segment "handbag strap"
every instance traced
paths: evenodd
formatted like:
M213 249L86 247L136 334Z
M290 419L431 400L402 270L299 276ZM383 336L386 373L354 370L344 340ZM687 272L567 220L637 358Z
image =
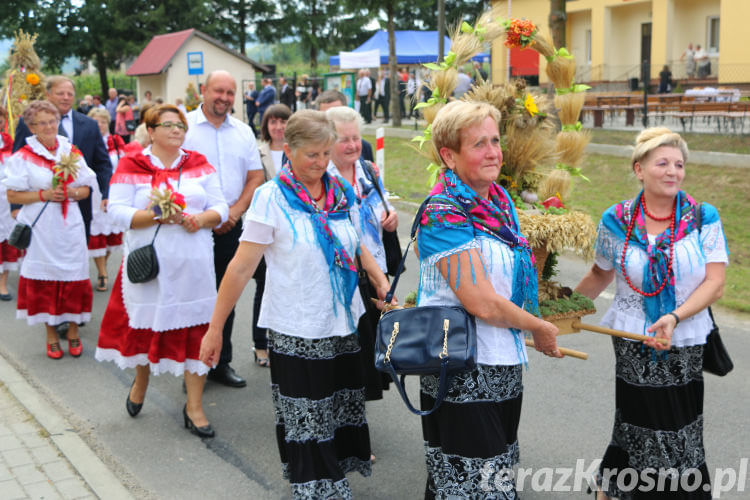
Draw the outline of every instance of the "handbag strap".
M50 202L48 199L44 204L42 208L32 223L31 226L33 228L39 219L46 208Z
M439 385L434 405L430 410L417 410L410 402L405 390L405 379L406 375L401 375L400 380L392 364L387 362L386 366L388 367L389 373L404 402L409 410L413 413L419 416L426 416L431 414L440 407L448 391L449 377L447 371L448 363L448 359L444 358L441 362Z
M393 279L390 290L388 292L385 299L385 303L390 303L395 293L395 290L402 272L404 268L407 255L411 245L416 239L416 234L423 214L432 196L426 198L420 206L413 222L410 234L410 239L403 253L403 255Z
M368 161L360 159L364 171L369 178L369 179L373 184L376 191L383 205L385 212L386 216L390 215L387 204L379 184L379 180L378 176Z

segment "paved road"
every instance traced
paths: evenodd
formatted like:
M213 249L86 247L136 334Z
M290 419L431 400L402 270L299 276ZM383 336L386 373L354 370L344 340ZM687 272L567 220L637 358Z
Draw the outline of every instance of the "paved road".
M45 357L43 330L14 319L14 304L0 302L0 352L69 423L136 498L184 499L229 498L288 498L289 486L281 477L275 438L268 370L252 365L250 330L249 326L253 285L249 285L241 299L234 333L235 355L234 368L249 381L245 389L232 389L208 383L205 394L206 411L218 434L215 439L201 441L183 429L181 412L184 401L180 380L168 375L153 377L142 413L134 420L125 413L124 401L133 376L132 370L122 371L111 363L97 363L93 358L99 323L109 295L96 292L92 322L82 329L84 356L53 361ZM525 373L524 407L520 432L521 466L538 472L544 467L574 467L580 458L585 469L604 452L611 430L614 400L613 356L609 339L591 332L562 337L559 344L590 353L589 361L547 359L532 351L529 369ZM367 404L373 449L377 458L372 477L349 476L356 497L371 499L421 499L426 475L419 419L407 412L396 392L390 390L384 400ZM750 439L745 430L749 418L748 391L750 348L747 320L724 313L717 314L722 334L736 362L735 372L724 378L706 376L705 440L709 467L739 467L742 458L750 456ZM587 267L577 259L561 259L561 283L575 284ZM531 477L525 481L523 499L583 498L584 493L530 492L533 481ZM416 263L412 256L400 286L400 297L416 287ZM535 481L551 488L559 477L539 472ZM405 206L400 211L402 229L408 227L414 208ZM750 485L743 491L724 493L721 498L746 498ZM114 277L120 255L110 259L109 274ZM416 379L407 382L413 401L417 400ZM603 312L608 306L608 298L597 299L597 308ZM601 314L586 319L596 323Z

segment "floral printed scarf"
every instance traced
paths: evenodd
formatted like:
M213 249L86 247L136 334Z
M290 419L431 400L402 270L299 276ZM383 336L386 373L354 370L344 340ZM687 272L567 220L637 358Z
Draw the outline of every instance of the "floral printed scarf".
M495 183L491 184L488 198L481 197L470 187L458 178L453 171L447 170L441 177L431 193L432 198L424 213L420 222L420 232L430 232L431 245L419 245L420 261L436 253L444 252L473 240L478 233L498 240L512 249L514 257L514 270L511 297L511 302L532 314L539 316L537 279L533 254L527 240L521 235L518 220L512 200L505 190ZM520 330L511 328L515 338L519 359L523 359L523 344Z
M274 179L280 187L283 195L292 208L309 214L319 247L324 255L329 268L330 282L334 298L334 313L337 313L337 301L344 307L352 329L356 328L354 320L351 316L351 302L358 283L357 269L355 263L329 225L329 220L339 220L348 218L351 206L356 200L356 196L351 186L340 178L325 173L322 178L325 191L325 204L322 210L318 207L305 187L294 175L288 162L286 163Z
M670 247L672 236L669 228L656 237L654 246L649 243L645 223L645 215L641 203L642 191L634 199L621 202L611 207L603 214L602 224L623 242L627 234L627 229L634 216L635 220L629 245L640 248L648 255L648 260L643 270L644 279L641 288L645 292L655 292L666 277L668 279L667 284L660 294L652 297L644 297L645 312L652 324L661 316L675 309L675 284L674 265L668 277L666 276L670 254ZM697 228L695 213L697 205L693 198L681 190L676 196L675 221L675 243L688 235ZM706 218L702 221L705 225L714 222L717 214L713 211L705 211ZM616 255L616 271L621 272L621 255Z

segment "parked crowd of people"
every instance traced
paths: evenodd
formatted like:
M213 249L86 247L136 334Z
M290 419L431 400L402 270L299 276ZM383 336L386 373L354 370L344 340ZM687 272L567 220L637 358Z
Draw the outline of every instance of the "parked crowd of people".
M370 475L373 458L365 402L382 398L388 382L373 366L374 332L389 285L382 233L400 225L360 127L372 117L367 108L386 86L385 74L373 84L364 72L360 113L346 106L346 96L332 89L313 98L313 87L284 81L278 105L273 83L265 78L263 90L241 93L260 116L260 144L251 126L231 116L238 90L232 74L216 70L206 77L200 106L186 114L177 105L145 101L140 106L111 89L104 108L87 99L74 111L74 83L64 75L47 78L47 100L30 103L23 115L13 144L4 132L0 141L0 239L0 300L12 301L7 272L19 271L16 301L17 318L45 326L46 356L57 361L65 356L59 325L66 325L67 353L76 358L84 352L78 326L90 322L93 296L88 257L95 258L97 291L110 290L105 259L117 248L123 256L100 326L94 358L136 371L124 405L131 418L145 411L150 376L166 373L184 377L183 426L195 435L208 439L216 434L201 400L206 379L237 389L247 383L232 367L234 308L250 278L256 281L252 324L255 364L269 370L281 469L295 498L352 498L347 472ZM461 306L477 319L477 368L452 377L442 407L422 420L428 478L424 498L484 498L481 471L510 469L519 462L518 431L523 393L522 368L528 359L523 335L530 334L538 351L558 359L557 326L538 317L533 254L522 233L512 196L496 182L503 160L499 110L487 104L454 100L439 110L432 125L432 145L441 160L441 173L418 225L419 305ZM664 128L650 128L638 135L630 164L643 189L631 199L615 204L602 214L594 264L576 289L594 299L615 279L617 294L603 321L606 326L653 336L648 342L615 339L616 405L613 434L599 473L599 499L628 495L602 480L605 470L672 468L682 474L701 470L703 484L710 484L703 445L703 382L700 358L712 323L706 309L722 295L728 252L718 211L681 190L689 150L681 136ZM33 237L25 253L7 244L10 231L17 222L31 225ZM158 260L158 273L144 280L134 278L144 264L133 257L151 245ZM430 409L438 396L437 377L423 376L420 383L421 408ZM510 477L495 494L515 499L515 485ZM406 74L404 92L417 92ZM0 129L7 115L0 107Z

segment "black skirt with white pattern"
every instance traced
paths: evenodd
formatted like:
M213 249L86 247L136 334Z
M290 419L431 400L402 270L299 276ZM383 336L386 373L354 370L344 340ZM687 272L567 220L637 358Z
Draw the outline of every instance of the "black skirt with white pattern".
M276 417L276 433L284 478L291 482L293 499L352 498L352 493L345 473L358 470L364 477L371 474L369 430L365 414L364 372L360 346L356 335L315 339L306 339L269 331L269 350L272 394Z
M597 480L601 489L610 496L622 499L711 499L709 476L705 461L703 442L703 412L704 384L702 370L703 346L674 347L665 353L659 353L639 343L613 337L616 362L616 409L612 439L605 453Z
M474 370L456 375L451 381L447 395L440 408L430 415L422 418L422 425L428 476L425 494L426 499L455 499L459 498L506 499L518 498L512 476L507 473L520 461L517 434L520 418L523 388L521 365L505 366L478 365ZM421 409L433 408L438 388L438 377L426 376L421 378Z

